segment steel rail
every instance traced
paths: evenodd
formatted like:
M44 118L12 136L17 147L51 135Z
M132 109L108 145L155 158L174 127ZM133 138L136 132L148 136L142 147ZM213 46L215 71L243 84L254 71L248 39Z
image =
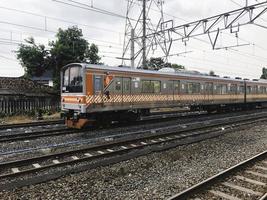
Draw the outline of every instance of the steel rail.
M167 199L170 200L185 200L190 197L199 192L203 192L204 189L213 185L219 182L219 181L228 177L240 170L248 166L249 165L254 163L265 158L267 158L267 151L264 151L254 156L227 169L193 186ZM266 196L267 198L267 194L263 194L265 195L259 199L265 199Z
M121 155L130 151L140 149L148 146L161 145L167 143L174 142L178 140L186 139L190 138L194 138L198 136L208 135L214 133L214 132L225 133L233 128L261 121L266 121L267 114L264 115L248 117L241 119L237 117L226 122L224 120L226 119L221 119L221 122L216 122L212 124L206 124L195 127L189 127L182 129L176 129L180 126L172 126L172 128L161 128L149 130L155 132L155 135L149 136L145 136L137 138L132 139L132 138L123 139L122 141L114 141L108 142L104 144L99 144L93 145L89 147L58 153L45 155L43 156L2 163L0 163L0 169L9 169L13 167L18 168L22 166L31 166L31 168L25 170L9 173L3 173L0 175L0 179L3 179L21 176L22 175L41 171L47 169L68 165L79 163L86 161L90 161L99 158L104 158L110 156ZM69 157L70 156L74 157L74 159L55 163L42 166L35 168L32 165L41 161L50 161L54 159ZM87 154L87 155L80 158L76 157L82 153ZM224 126L224 130L222 130L221 126ZM209 138L215 137L214 135ZM164 130L164 132L159 132Z
M63 128L61 129L55 129L43 131L36 131L28 133L10 134L0 135L0 143L9 142L38 139L39 138L46 137L63 135L67 134L84 133L90 130L91 129L82 129L80 130ZM175 112L160 112L158 113L150 115L152 116L147 116L142 118L134 123L135 125L138 124L142 125L141 124L149 122L153 122L155 123L159 121L157 120L166 120L184 118L189 118L207 114L205 113L207 112L183 112L179 113ZM115 128L119 126L121 127L131 125L131 123L126 123L128 124L114 124L113 127Z
M24 123L10 124L0 125L0 130L14 128L29 127L39 126L46 125L62 124L65 122L62 120L52 120L48 121L40 121L36 122Z

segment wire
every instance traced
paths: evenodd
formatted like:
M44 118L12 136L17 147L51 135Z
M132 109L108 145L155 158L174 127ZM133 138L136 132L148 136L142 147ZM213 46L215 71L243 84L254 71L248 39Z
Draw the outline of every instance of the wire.
M16 12L30 15L41 17L45 19L49 19L62 22L76 25L87 27L93 29L97 29L102 31L111 32L122 34L121 32L115 31L110 29L102 28L85 24L75 22L63 19L49 16L37 14L37 13L30 12L28 11L20 10L12 8L11 8L0 6L0 9L2 9Z
M93 7L89 5L74 1L70 0L66 0L73 3L68 3L64 1L58 0L52 0L52 1L64 4L70 6L82 9L91 11L96 12L102 14L108 15L110 16L117 17L125 19L126 17L122 15L108 11L103 9L98 9L100 8ZM76 4L71 4L74 3ZM135 19L130 19L133 20Z
M39 31L52 33L56 34L57 33L56 31L52 31L50 30L37 27L25 25L14 23L9 22L5 21L0 21L0 24L4 24L20 27L26 28L34 30L38 30ZM117 46L121 46L121 44L116 43L108 41L101 40L93 38L83 37L86 39L100 42L112 44Z

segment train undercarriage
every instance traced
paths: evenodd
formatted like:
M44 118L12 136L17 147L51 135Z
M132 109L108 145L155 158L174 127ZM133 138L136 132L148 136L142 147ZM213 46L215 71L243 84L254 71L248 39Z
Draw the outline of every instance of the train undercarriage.
M63 115L65 119L65 124L70 128L81 129L88 126L107 127L114 123L124 123L136 121L141 117L150 115L150 109L138 109L134 110L121 110L101 112L90 113L86 113L82 114L76 113L72 110L71 110ZM244 110L248 110L260 108L267 108L267 102L252 102L250 103L243 103L223 104L201 105L189 105L190 111L207 111L208 113L231 112Z

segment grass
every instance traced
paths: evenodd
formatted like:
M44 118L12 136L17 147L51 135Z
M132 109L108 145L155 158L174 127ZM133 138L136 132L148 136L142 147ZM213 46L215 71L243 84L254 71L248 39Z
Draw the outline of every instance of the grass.
M11 116L0 118L0 124L10 124L27 123L37 121L37 118L35 117L24 115L19 115L15 116ZM43 116L43 120L53 120L60 119L60 113L53 113L55 114L48 115L44 114Z

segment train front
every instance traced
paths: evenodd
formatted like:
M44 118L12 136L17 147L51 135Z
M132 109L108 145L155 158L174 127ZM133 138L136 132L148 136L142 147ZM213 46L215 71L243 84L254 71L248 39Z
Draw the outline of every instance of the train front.
M64 116L66 125L71 128L81 128L85 126L88 122L86 118L86 89L85 85L86 79L86 73L85 66L81 64L70 64L62 68L61 73L61 108L63 116Z

